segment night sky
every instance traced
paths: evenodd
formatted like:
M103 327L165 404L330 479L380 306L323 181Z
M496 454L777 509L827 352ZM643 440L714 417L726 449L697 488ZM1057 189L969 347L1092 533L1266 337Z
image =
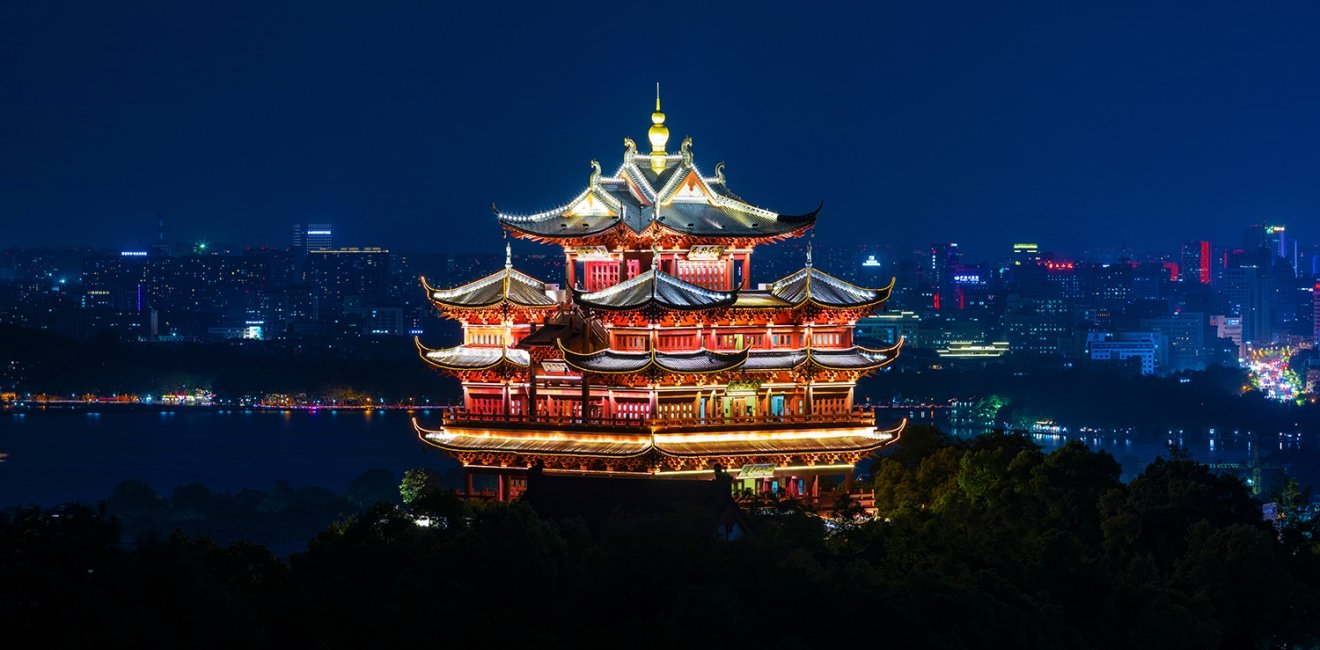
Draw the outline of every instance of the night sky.
M339 242L436 251L498 249L500 236L489 205L526 213L561 204L586 185L593 157L611 172L621 158L624 135L644 144L655 81L661 81L672 146L691 134L698 165L709 171L723 159L731 187L754 204L787 213L807 212L823 199L817 242L890 241L903 248L952 239L976 255L989 255L1022 238L1065 252L1124 245L1140 250L1171 249L1188 237L1238 244L1245 223L1284 222L1294 238L1320 241L1320 5L1314 2L1114 3L883 2L854 11L845 4L607 3L589 11L574 3L543 3L534 15L521 3L332 3L66 2L22 0L0 4L0 246L84 244L127 247L154 239L157 213L165 215L168 239L284 245L294 222L331 222Z

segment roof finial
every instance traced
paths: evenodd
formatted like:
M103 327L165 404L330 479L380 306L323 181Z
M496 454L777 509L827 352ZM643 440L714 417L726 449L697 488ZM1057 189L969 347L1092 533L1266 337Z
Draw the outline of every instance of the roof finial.
M812 243L809 239L806 246L806 268L812 268Z
M659 82L656 86L656 108L652 115L653 126L648 130L648 138L652 146L651 157L651 167L657 173L664 170L666 153L665 147L669 136L668 128L664 124L666 116L661 110L659 90Z
M506 255L505 268L509 270L512 266L511 257L511 243L506 241Z
M657 244L654 241L652 244L652 254L651 265L652 271L657 271L659 267L659 263L660 259L659 252Z

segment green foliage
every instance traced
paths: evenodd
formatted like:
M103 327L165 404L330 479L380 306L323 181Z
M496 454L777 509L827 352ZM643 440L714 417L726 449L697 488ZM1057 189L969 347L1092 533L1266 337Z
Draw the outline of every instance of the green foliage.
M391 504L398 503L401 495L396 486L397 476L388 470L378 468L367 471L357 477L350 482L346 496L349 501L360 508L364 508L379 502Z
M399 487L399 494L404 504L412 505L419 499L424 498L440 489L440 478L432 470L425 468L405 470L402 481Z
M590 530L580 521L546 522L524 504L463 502L423 471L408 472L402 481L407 508L381 503L341 519L284 562L252 544L222 545L184 534L148 537L125 547L109 511L77 507L11 510L0 516L0 621L13 638L41 638L46 646L373 647L444 644L507 647L673 647L765 645L799 649L839 644L838 627L874 634L883 646L935 648L1186 648L1313 647L1320 639L1320 555L1300 528L1271 529L1241 483L1188 460L1156 461L1129 484L1121 484L1115 459L1075 443L1046 455L1023 437L1002 435L930 445L918 434L908 455L880 459L874 470L874 491L882 517L838 528L791 501L756 504L753 535L735 544L716 540L713 514L701 507L676 507L666 514L614 515ZM280 484L268 492L217 495L199 485L182 486L166 499L135 483L116 488L114 502L139 516L235 509L287 513L318 500L319 495Z

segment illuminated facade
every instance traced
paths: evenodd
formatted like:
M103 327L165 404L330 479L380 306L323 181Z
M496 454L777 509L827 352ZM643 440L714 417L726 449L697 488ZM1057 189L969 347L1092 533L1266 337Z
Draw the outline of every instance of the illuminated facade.
M594 160L586 188L560 207L530 215L496 214L507 235L563 248L566 290L515 270L507 245L504 269L463 286L441 290L421 281L429 298L442 314L463 324L464 344L440 350L417 344L424 361L462 381L463 406L448 411L438 429L415 424L420 439L456 457L466 467L471 493L473 475L495 475L500 499L518 495L532 466L548 472L649 476L710 476L717 466L728 471L739 488L780 491L799 498L818 496L821 475L850 475L853 464L897 437L903 423L878 428L873 412L854 407L855 381L894 362L903 341L878 350L853 344L855 323L887 300L893 285L877 289L857 287L813 268L809 246L803 268L759 288L750 278L754 247L809 233L817 214L785 215L748 204L728 188L721 162L708 177L696 167L689 137L674 154L666 151L668 132L658 99L649 134L651 153L643 153L627 138L622 164L608 176Z

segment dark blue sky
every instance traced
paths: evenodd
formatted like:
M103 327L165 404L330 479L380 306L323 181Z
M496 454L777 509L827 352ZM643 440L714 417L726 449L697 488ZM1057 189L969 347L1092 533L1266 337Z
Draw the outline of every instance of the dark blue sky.
M692 134L699 166L725 160L731 187L754 203L783 212L803 212L825 200L817 237L822 244L885 239L905 247L951 239L982 255L1024 238L1067 252L1102 246L1173 249L1183 237L1239 243L1243 224L1263 220L1286 223L1294 237L1320 240L1320 10L1315 2L1150 3L1078 2L1009 3L885 2L854 10L843 4L609 3L587 10L573 3L544 3L535 15L519 3L423 3L395 9L326 3L30 2L0 4L0 246L68 243L130 245L154 238L156 213L165 214L169 238L285 244L294 221L333 222L340 241L429 250L497 249L499 235L488 205L527 212L560 204L586 184L592 157L611 170L621 156L623 135L644 142L655 81L661 81L673 142Z

